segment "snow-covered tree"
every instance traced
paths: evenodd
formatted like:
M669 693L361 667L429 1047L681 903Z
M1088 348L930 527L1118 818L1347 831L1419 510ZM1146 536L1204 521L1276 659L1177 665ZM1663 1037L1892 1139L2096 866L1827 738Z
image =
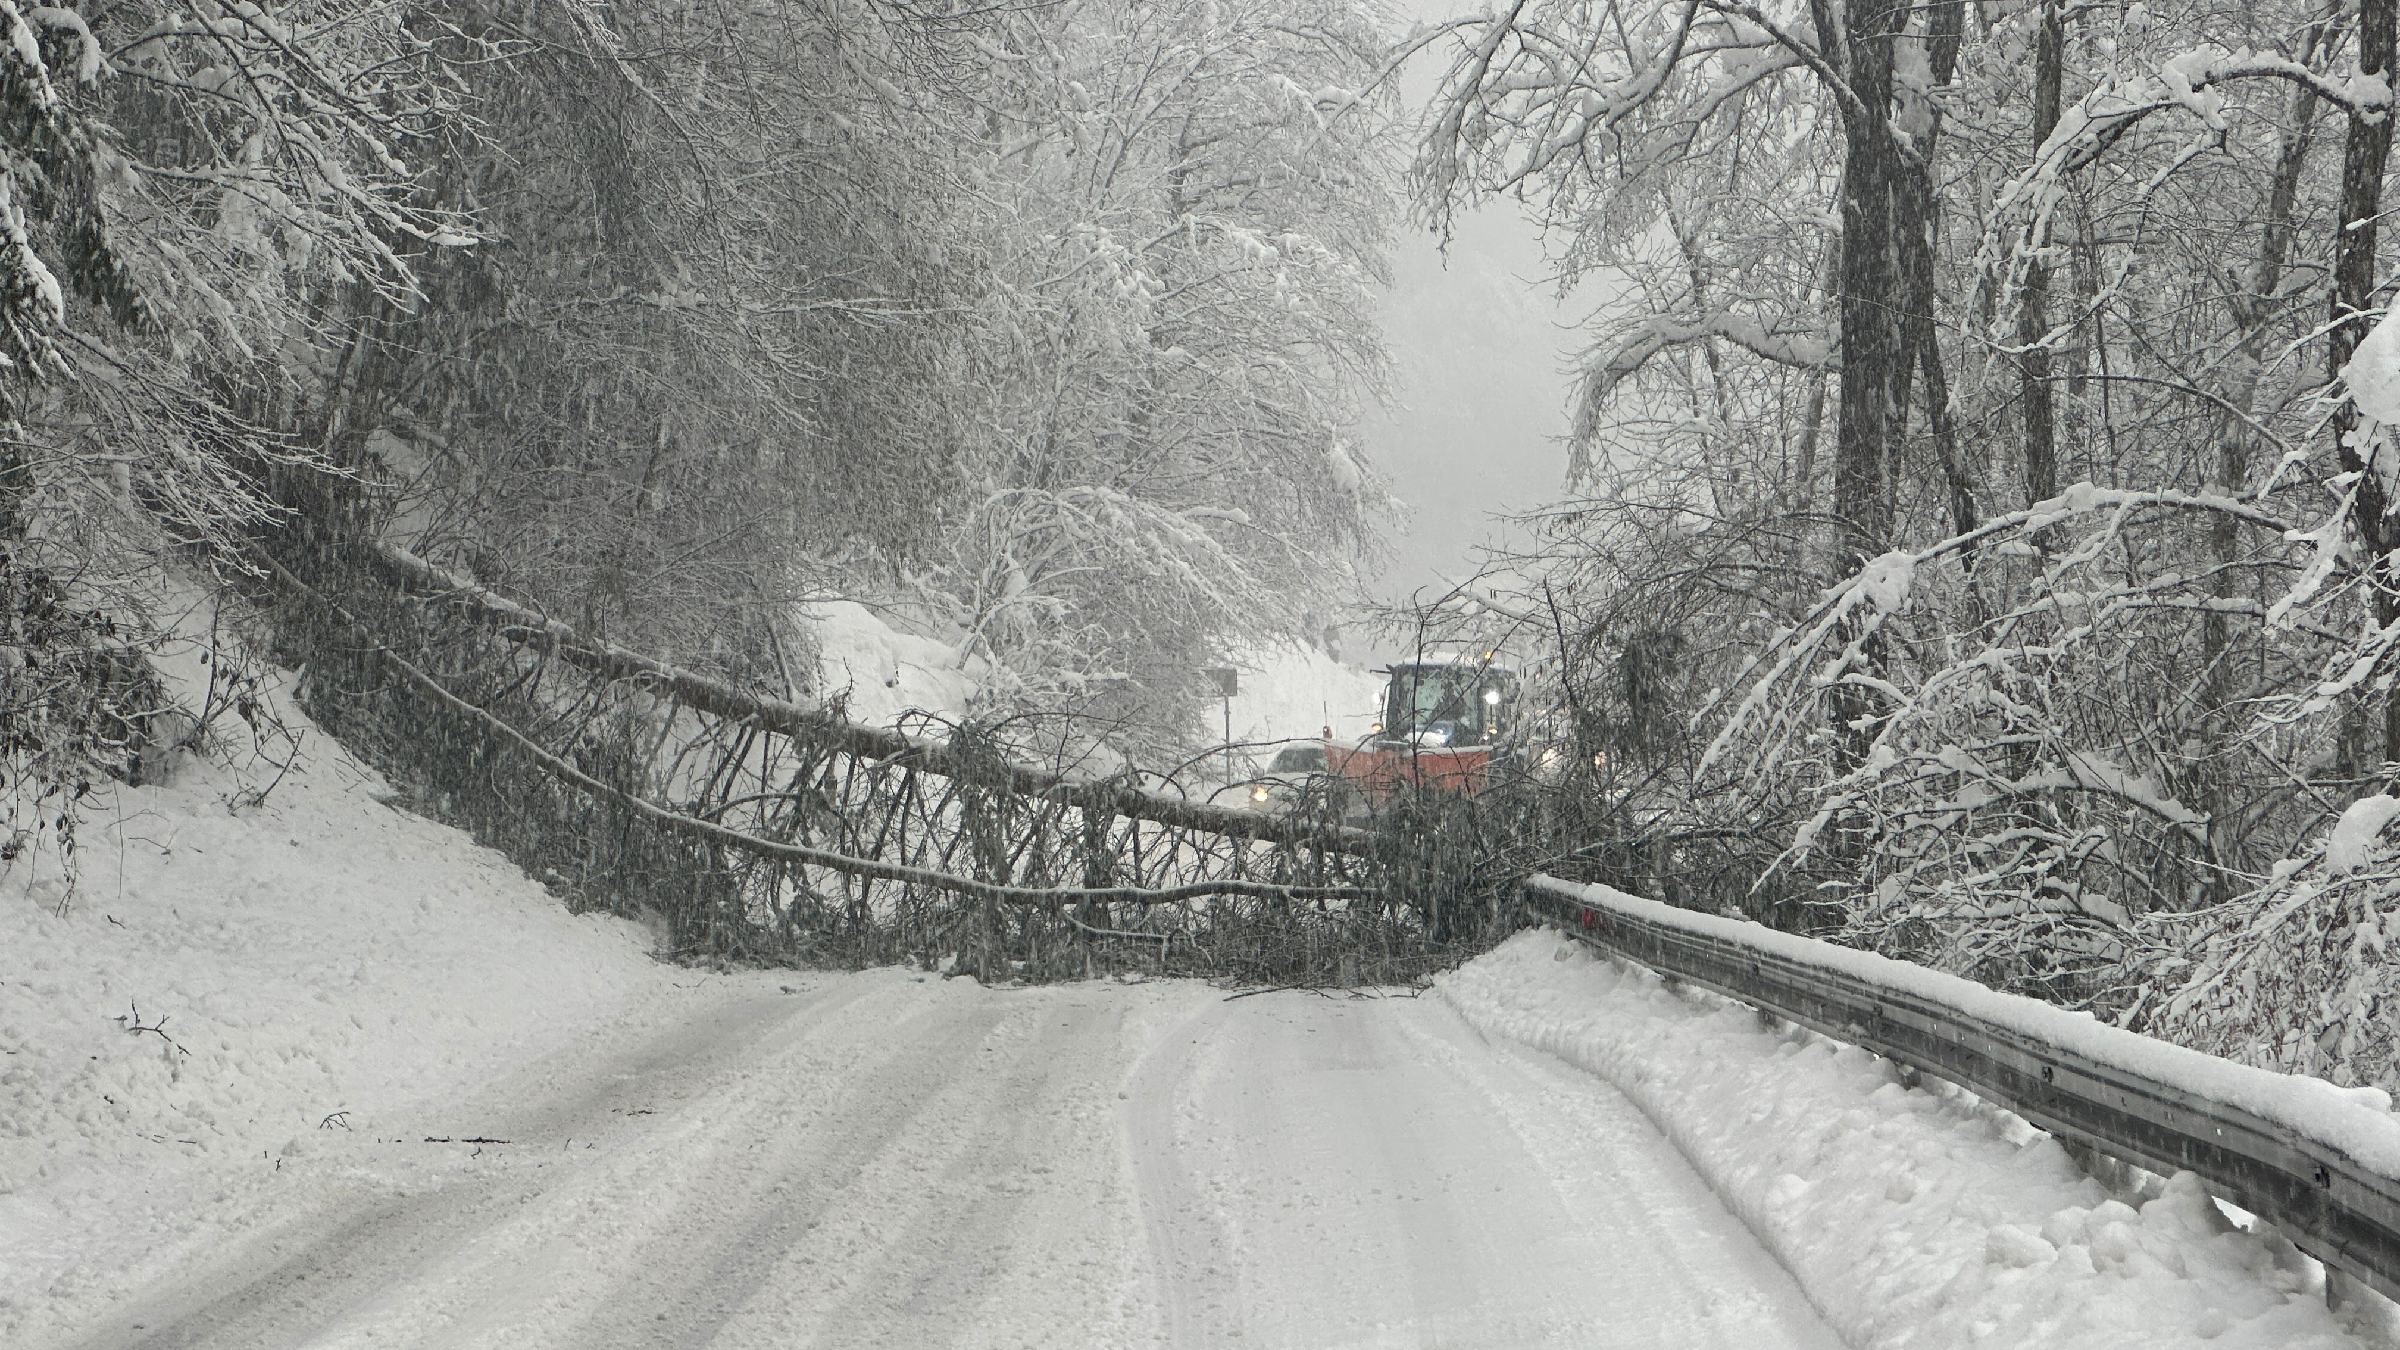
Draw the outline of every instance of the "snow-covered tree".
M488 23L510 58L466 73L463 93L479 134L452 147L435 190L475 217L484 242L427 273L425 304L373 308L358 316L332 443L386 487L377 502L403 536L509 590L649 651L743 669L767 665L775 621L793 596L842 570L888 566L925 550L957 490L956 347L979 276L959 244L956 106L943 91L964 41L941 6L858 7L831 1L726 8L501 6Z
M1570 272L1609 272L1625 296L1597 319L1578 433L1588 500L1552 513L1542 559L1588 694L1686 829L1750 832L1752 901L1823 882L1806 920L1892 950L2069 1000L2154 1008L2184 947L2289 893L2278 864L2310 858L2326 821L2380 776L2393 663L2379 452L2326 374L2349 368L2389 264L2374 229L2389 110L2389 15L2372 3L1926 6L1843 3L1544 4L1537 0L1420 36L1454 63L1417 167L1433 204L1507 190L1544 206ZM1608 680L1672 650L1672 679L1638 682L1671 735L1635 737Z
M325 467L300 416L334 352L335 317L355 292L413 304L420 257L470 242L462 218L425 193L426 150L457 130L457 65L491 53L439 15L376 0L246 3L21 4L0 2L0 490L0 769L22 799L80 784L97 761L124 771L143 714L156 707L135 654L149 633L130 587L166 544L200 543L213 559L243 568L247 536L278 515L277 492ZM55 801L0 828L66 828ZM22 838L0 835L0 853L15 854Z
M931 579L974 643L1022 681L1022 700L1044 705L1066 695L1100 718L1132 718L1179 738L1209 662L1233 640L1295 629L1301 610L1341 584L1378 496L1355 431L1361 401L1377 390L1382 360L1373 317L1387 221L1396 208L1388 100L1371 89L1384 41L1364 8L1345 0L1180 0L1156 5L1068 4L1030 18L988 101L983 224L998 241L964 377L985 394L963 452L966 487L950 556Z

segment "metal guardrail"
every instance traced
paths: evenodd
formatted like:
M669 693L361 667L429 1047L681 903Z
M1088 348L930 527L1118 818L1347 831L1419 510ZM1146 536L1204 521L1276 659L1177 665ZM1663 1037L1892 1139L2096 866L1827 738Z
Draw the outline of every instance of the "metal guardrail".
M1861 976L1859 954L1748 924L1680 911L1600 888L1535 876L1521 891L1529 908L1578 938L1617 955L1966 1088L2070 1143L2165 1174L2193 1171L2226 1200L2273 1223L2304 1251L2392 1298L2400 1294L2400 1119L2343 1099L2330 1085L2233 1064L1958 981L1979 997L1951 1001L1925 989L1902 989ZM2187 1063L2248 1101L2236 1104L2128 1067L2128 1061ZM2074 1019L2068 1035L2047 1038L1957 1005L1995 1000L2026 1005L2025 1023ZM2297 1100L2287 1111L2270 1101L2279 1091ZM1905 981L1935 987L1950 976Z

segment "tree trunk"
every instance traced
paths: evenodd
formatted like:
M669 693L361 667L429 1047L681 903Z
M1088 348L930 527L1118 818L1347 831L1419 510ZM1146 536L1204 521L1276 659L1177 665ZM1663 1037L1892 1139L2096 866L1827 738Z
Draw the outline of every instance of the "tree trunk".
M1805 513L1815 512L1817 503L1814 480L1819 442L1826 411L1829 377L1822 366L1811 372L1805 421L1800 431L1790 474L1790 488L1786 500L1787 509ZM1819 305L1831 298L1831 287L1840 247L1838 235L1829 234L1818 254L1814 279L1811 288L1812 305Z
M1899 218L1906 168L1891 125L1895 38L1906 26L1910 12L1905 0L1810 0L1822 51L1839 54L1839 71L1853 100L1844 104L1844 158L1840 189L1841 227L1837 265L1841 360L1833 472L1834 510L1840 532L1832 560L1836 574L1852 574L1891 547L1894 515L1891 455L1911 354L1906 342L1907 297L1901 294L1904 221ZM1833 691L1829 711L1846 760L1854 764L1864 754L1884 705L1865 682L1845 682ZM1881 644L1870 637L1861 647L1859 661L1871 676L1882 664Z
M1908 298L1904 344L1913 357L1903 357L1904 373L1912 358L1922 375L1922 395L1937 468L1942 476L1953 534L1969 534L1980 521L1973 481L1960 453L1946 372L1934 319L1935 296L1934 253L1939 237L1939 201L1932 171L1941 126L1937 104L1919 163L1907 166L1900 208L1903 275ZM1962 5L1935 5L1928 15L1929 65L1935 91L1949 86L1955 77L1963 29Z
M2017 325L2021 401L2024 423L2025 476L2029 503L2046 500L2057 492L2055 405L2050 379L2052 362L2044 341L2049 325L2047 310L2049 271L2036 250L2027 261ZM2057 0L2043 0L2036 54L2032 140L2036 150L2046 142L2060 121L2063 77L2064 20Z
M1842 234L1838 270L1841 353L1834 474L1834 508L1844 531L1836 552L1836 568L1847 571L1889 548L1893 520L1887 486L1895 394L1907 355L1903 341L1895 208L1903 165L1889 122L1893 84L1893 41L1908 20L1909 7L1894 0L1870 0L1851 8L1832 0L1811 0L1822 48L1842 53L1842 74L1857 103L1845 108L1845 136L1841 199Z
M2280 146L2266 201L2258 251L2245 287L2229 304L2236 334L2227 362L2226 401L2234 408L2252 410L2262 375L2262 349L2272 317L2271 298L2281 286L2291 243L2300 176L2313 143L2318 99L2312 90L2296 89L2288 112L2293 121ZM2246 487L2256 432L2250 423L2228 411L2220 415L2210 490L2222 496L2237 497ZM2238 556L2239 522L2220 512L2211 523L2210 559L2215 568L2211 594L2222 600L2239 593L2232 567ZM2225 613L2211 609L2203 618L2204 668L2211 672L2211 707L2223 707L2232 697L2219 666L2230 639ZM2314 33L2303 52L2315 49Z
M13 417L14 407L5 390L0 390L0 563L13 551L26 532L26 522L23 518L23 504L30 497L32 488L32 464L26 443L28 433Z
M2334 286L2329 325L2328 370L2337 380L2365 333L2364 318L2372 308L2382 183L2391 144L2391 108L2351 113L2347 131L2340 210L2336 219ZM2352 519L2367 563L2377 621L2387 626L2400 617L2400 598L2395 598L2393 569L2387 557L2394 545L2389 497L2371 462L2371 446L2356 443L2359 419L2355 406L2346 400L2337 405L2331 428L2340 467L2359 475ZM2360 0L2358 67L2363 76L2389 75L2394 62L2396 0ZM2400 698L2384 697L2380 754L2387 765L2400 759Z

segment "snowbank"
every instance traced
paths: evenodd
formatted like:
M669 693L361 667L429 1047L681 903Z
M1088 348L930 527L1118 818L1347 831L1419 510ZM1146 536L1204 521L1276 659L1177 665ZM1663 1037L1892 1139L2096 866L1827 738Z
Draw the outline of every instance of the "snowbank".
M1238 655L1239 690L1231 701L1232 739L1236 744L1294 739L1315 739L1330 725L1338 739L1349 741L1365 737L1380 714L1384 678L1366 669L1342 662L1315 647L1289 645L1261 648ZM1211 731L1220 730L1212 720Z
M1632 1097L1789 1270L1844 1340L1856 1347L2040 1346L2047 1349L2217 1346L2283 1350L2356 1345L2324 1305L2318 1267L2280 1238L2237 1231L2188 1175L2136 1208L2077 1171L2053 1139L1947 1086L1903 1087L1887 1060L1801 1032L1768 1033L1751 1010L1702 993L1673 994L1651 973L1610 961L1553 933L1526 933L1440 981L1439 992L1478 1028L1541 1048L1601 1075Z
M810 628L819 653L819 671L825 697L840 703L851 722L888 728L908 712L923 711L954 720L962 716L983 684L980 663L963 663L956 645L905 631L868 606L848 599L809 603L799 611Z
M707 996L673 988L678 972L650 958L652 935L632 922L570 914L556 897L460 833L397 809L393 790L278 697L278 714L300 739L291 771L222 751L182 763L169 785L95 792L81 832L79 875L70 891L52 858L0 872L0 1345L30 1315L93 1300L215 1237L244 1207L226 1197L275 1182L284 1161L374 1133L385 1114L408 1103L463 1097L489 1075L597 1037L634 1008ZM195 655L168 661L170 678L195 679Z
M955 643L910 632L873 608L853 600L811 602L800 610L819 652L819 673L824 697L839 701L852 722L886 727L914 710L957 720L985 688L991 673L980 659L962 660ZM1344 663L1315 647L1290 642L1239 651L1230 658L1238 673L1239 692L1231 700L1231 739L1238 744L1316 738L1327 725L1345 740L1364 737L1380 714L1383 678L1364 667ZM1211 702L1198 729L1210 744L1224 734L1223 710Z

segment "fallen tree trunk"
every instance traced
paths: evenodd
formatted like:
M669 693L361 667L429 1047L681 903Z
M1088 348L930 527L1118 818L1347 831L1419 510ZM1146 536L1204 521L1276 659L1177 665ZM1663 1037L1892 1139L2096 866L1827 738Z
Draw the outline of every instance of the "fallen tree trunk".
M658 687L692 709L744 720L795 739L820 743L865 759L906 763L932 773L969 780L1084 810L1256 841L1361 856L1370 852L1371 837L1365 830L1269 816L1165 795L1118 782L1083 780L1037 766L969 760L942 742L849 722L826 711L742 690L728 683L595 640L393 545L373 544L364 560L400 588L450 601L509 641L543 652L602 678Z
M485 725L551 775L588 794L610 799L666 830L796 864L821 867L851 875L920 886L1002 903L1048 907L1071 903L1156 905L1224 895L1286 900L1367 899L1371 893L1361 887L1293 885L1235 879L1208 880L1170 887L1027 887L994 882L765 838L665 807L601 781L546 748L509 722L465 699L379 641L363 620L270 558L268 572L291 591L323 607L353 630L378 658L438 702ZM486 600L553 629L556 655L572 661L571 632L496 597ZM682 672L671 673L735 698L747 698L729 687ZM791 704L767 701L767 705L806 717L822 717ZM656 664L612 647L613 660ZM827 718L850 732L880 735ZM929 744L894 736L910 749ZM1107 787L1055 780L1068 788ZM935 769L932 760L920 758L919 765Z

